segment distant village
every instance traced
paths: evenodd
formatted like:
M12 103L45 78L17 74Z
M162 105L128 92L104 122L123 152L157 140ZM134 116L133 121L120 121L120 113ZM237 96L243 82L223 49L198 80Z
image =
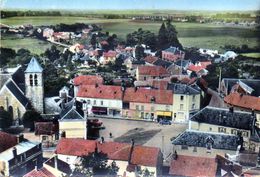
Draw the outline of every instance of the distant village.
M75 31L58 31L50 26L35 27L31 25L12 27L1 24L1 32L20 35L24 37L36 37L63 49L62 53L68 52L71 56L68 61L54 60L50 62L68 78L71 72L67 65L74 67L73 74L66 84L61 86L56 95L46 96L45 81L50 73L43 73L47 68L44 63L51 59L35 56L29 58L29 63L12 67L3 67L0 71L0 121L2 125L0 133L0 176L22 176L26 177L39 176L47 177L78 176L121 176L125 177L136 176L249 176L260 175L260 80L249 73L240 73L244 79L236 78L222 77L222 67L217 70L217 88L210 88L206 78L210 73L210 66L237 60L238 54L231 50L221 53L213 49L194 49L189 53L183 47L169 45L164 49L158 51L143 43L132 45L121 44L113 45L116 40L116 36L101 33L96 25L85 25ZM101 160L107 163L101 168L96 162ZM90 172L83 168L86 163L90 166ZM8 117L12 117L7 127L3 126L7 121ZM129 126L136 128L130 130L125 127ZM157 128L160 133L153 133ZM88 43L81 43L82 39ZM134 133L140 131L140 135Z

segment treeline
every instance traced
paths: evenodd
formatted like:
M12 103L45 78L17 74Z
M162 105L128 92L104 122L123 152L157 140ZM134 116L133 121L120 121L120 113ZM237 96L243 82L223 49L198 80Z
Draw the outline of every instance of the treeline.
M15 17L18 16L60 16L62 15L60 11L32 11L28 10L30 11L1 11L1 18Z
M251 14L247 13L221 13L214 15L213 18L251 18Z
M260 50L260 46L250 47L248 45L244 44L240 46L228 45L223 46L225 47L220 47L226 50L229 50L233 51L237 53L250 53L259 52Z

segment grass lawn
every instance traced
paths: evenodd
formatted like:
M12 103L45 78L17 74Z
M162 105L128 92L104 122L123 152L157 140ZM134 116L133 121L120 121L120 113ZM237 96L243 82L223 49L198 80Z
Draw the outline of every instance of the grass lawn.
M181 43L185 46L190 47L194 47L209 48L218 50L222 52L220 46L229 45L241 46L242 44L246 44L250 47L253 47L257 45L257 37L256 30L251 28L234 27L230 27L217 25L208 24L190 23L182 23L174 23L178 32L179 39ZM74 23L95 23L101 25L104 32L108 31L111 34L117 34L121 39L125 39L126 35L140 28L151 31L157 34L162 22L134 21L127 19L92 19L84 17L11 17L13 18L1 19L1 23L9 25L20 25L24 24L41 25L53 25L61 23L73 24ZM6 42L2 42L4 47L5 46L11 45L15 46L15 44L10 44L11 42L4 41ZM24 39L23 44L26 44L26 40L28 40L29 45L33 43L30 39ZM17 43L19 46L19 40Z
M49 42L41 41L37 39L33 38L23 38L15 37L5 36L1 36L1 41L0 46L3 47L7 48L11 48L17 51L18 50L21 48L23 48L27 49L31 51L31 53L38 54L38 55L44 52L46 49L51 47L51 45Z
M244 53L240 55L248 57L256 58L260 59L260 53Z

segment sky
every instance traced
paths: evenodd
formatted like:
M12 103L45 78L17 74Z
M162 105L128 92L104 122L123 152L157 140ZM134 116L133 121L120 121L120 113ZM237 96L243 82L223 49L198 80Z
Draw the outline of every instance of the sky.
M183 10L215 10L220 11L233 10L231 11L240 10L260 10L260 0L0 0L1 9L29 9L33 10L42 9L55 9L78 10L89 10L106 9L111 10L116 9L120 10L129 9L137 10L144 9L154 9Z

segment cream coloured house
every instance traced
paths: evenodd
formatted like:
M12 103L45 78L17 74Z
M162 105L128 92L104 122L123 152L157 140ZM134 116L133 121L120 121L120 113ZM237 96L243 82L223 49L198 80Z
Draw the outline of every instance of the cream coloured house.
M168 89L172 91L174 95L173 96L173 120L176 122L188 122L189 118L190 117L198 111L199 111L200 107L200 103L201 95L200 89L196 86L191 86L183 84L169 84Z

